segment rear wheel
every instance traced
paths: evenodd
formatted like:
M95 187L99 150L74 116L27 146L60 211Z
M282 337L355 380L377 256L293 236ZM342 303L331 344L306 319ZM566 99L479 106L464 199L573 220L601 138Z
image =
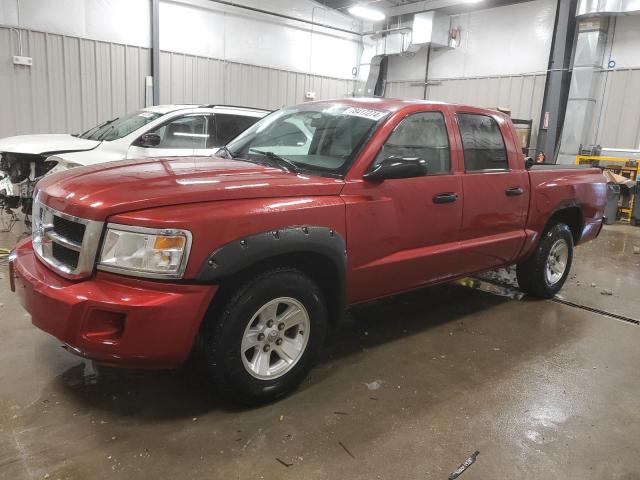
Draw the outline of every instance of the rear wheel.
M247 404L257 404L271 401L293 390L307 375L324 340L327 322L326 308L321 290L315 282L301 271L293 268L284 267L270 270L256 276L237 289L227 301L207 318L198 339L198 344L206 362L206 374L219 392L232 399Z
M517 266L516 272L520 288L527 293L540 298L552 298L562 287L569 273L572 261L573 251L573 238L569 227L562 223L556 223L546 230L541 239L538 246L532 256Z

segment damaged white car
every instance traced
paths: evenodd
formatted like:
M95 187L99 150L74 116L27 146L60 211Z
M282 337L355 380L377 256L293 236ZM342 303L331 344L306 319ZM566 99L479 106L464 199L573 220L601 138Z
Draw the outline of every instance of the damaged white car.
M32 194L36 182L46 174L70 168L126 159L176 156L211 155L237 135L269 113L267 110L230 106L202 105L164 105L145 108L128 115L110 120L94 127L79 135L54 134L23 135L0 139L0 209L10 213L20 208L27 217L31 211Z

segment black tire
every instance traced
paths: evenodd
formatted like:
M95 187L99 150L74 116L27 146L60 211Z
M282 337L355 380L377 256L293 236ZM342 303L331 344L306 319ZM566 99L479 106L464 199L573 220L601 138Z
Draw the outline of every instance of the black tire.
M571 231L567 225L562 223L555 223L548 228L544 233L534 253L525 261L517 265L516 272L519 285L524 292L536 297L544 299L552 298L562 287L565 282L570 270L573 256L573 237ZM559 241L563 241L567 243L568 253L566 264L563 275L552 284L547 277L546 271L547 263L552 247Z
M251 278L231 293L219 308L214 308L204 321L197 342L200 357L204 359L206 377L216 390L229 400L249 405L256 405L270 402L294 390L308 374L324 341L327 327L327 310L322 291L315 281L298 269L286 267L280 267L266 271ZM310 324L306 346L296 363L282 376L268 380L255 378L244 364L241 351L241 343L246 329L254 315L266 304L273 300L282 297L293 298L305 307Z

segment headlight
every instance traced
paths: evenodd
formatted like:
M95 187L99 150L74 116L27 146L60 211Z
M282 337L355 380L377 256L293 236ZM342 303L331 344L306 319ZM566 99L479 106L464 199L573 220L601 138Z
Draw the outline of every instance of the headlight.
M82 164L67 161L55 156L51 156L46 158L45 164L49 164L49 170L47 170L46 174L51 174L59 172L66 171L70 169L82 166Z
M166 229L155 229L114 224L108 224L107 229L99 259L98 268L102 270L138 276L156 278L181 278L185 270L191 244L191 234L188 230Z

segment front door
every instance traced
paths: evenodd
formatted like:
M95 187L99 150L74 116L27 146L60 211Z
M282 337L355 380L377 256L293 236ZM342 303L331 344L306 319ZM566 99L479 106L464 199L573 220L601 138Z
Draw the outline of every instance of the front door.
M212 142L213 118L212 114L188 114L177 117L146 133L152 133L160 136L160 143L154 147L144 147L134 144L128 149L127 158L165 157L174 156L191 156L204 149Z
M456 248L462 216L462 179L452 160L448 130L452 126L441 111L423 111L407 115L399 122L376 157L372 166L389 157L421 158L427 161L427 175L412 178L349 182L343 191L346 207L350 271L348 298L350 302L362 301L413 288L449 277L456 274Z

